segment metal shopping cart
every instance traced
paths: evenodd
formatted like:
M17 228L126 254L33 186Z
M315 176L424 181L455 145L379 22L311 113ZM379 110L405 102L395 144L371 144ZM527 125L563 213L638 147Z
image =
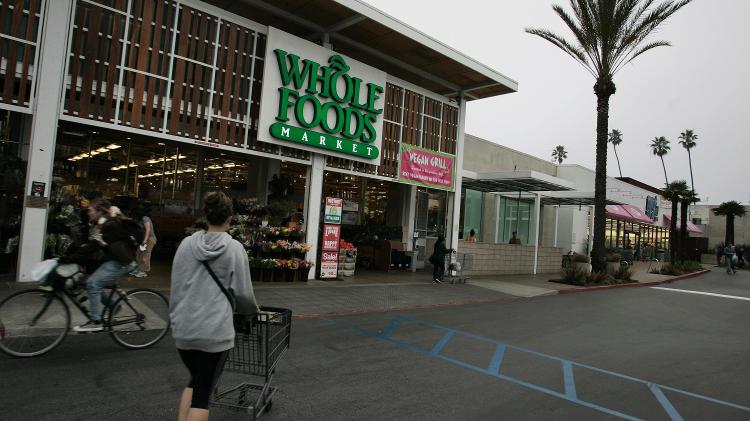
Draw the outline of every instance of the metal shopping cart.
M250 414L250 420L256 420L265 412L269 411L273 404L273 397L278 389L270 385L277 365L280 359L289 348L291 331L292 311L287 309L268 307L261 306L261 311L254 319L248 320L244 326L236 326L235 347L229 351L224 369L225 372L238 373L262 378L263 382L244 381L237 385L221 390L220 384L216 387L211 402L212 407L221 407L243 412Z
M452 283L450 284L461 283L466 283L469 278L467 271L471 270L473 265L473 255L464 253L457 253L454 249L450 254L446 255L445 260L446 273L443 280Z

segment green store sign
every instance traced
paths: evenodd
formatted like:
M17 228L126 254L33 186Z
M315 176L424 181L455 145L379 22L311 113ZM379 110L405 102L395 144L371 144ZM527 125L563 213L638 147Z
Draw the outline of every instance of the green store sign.
M366 159L378 159L379 150L375 143L378 138L377 123L384 110L376 105L385 89L378 84L366 82L359 78L349 75L350 68L341 55L331 55L326 66L312 60L304 59L281 49L273 49L277 64L282 86L278 88L279 98L278 108L275 118L276 122L270 125L269 130L271 136L276 139Z

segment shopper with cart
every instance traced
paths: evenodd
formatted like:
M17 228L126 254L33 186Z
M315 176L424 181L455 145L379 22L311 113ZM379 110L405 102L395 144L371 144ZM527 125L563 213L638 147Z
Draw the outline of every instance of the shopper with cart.
M450 254L451 250L446 248L445 243L445 237L440 234L434 246L434 251L429 260L433 265L433 283L441 283L445 272L445 257Z
M222 192L213 192L205 197L204 214L208 223L208 230L199 231L182 241L174 257L171 279L170 312L172 331L180 357L190 373L190 382L181 395L178 417L178 421L207 421L210 396L221 374L229 350L234 347L235 332L233 322L233 306L239 314L257 314L259 310L254 294L250 276L248 258L243 246L226 233L234 213L231 199Z

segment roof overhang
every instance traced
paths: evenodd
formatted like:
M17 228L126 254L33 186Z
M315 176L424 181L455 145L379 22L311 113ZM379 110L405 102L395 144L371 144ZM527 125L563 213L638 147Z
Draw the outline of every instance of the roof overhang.
M456 97L463 94L468 100L485 98L514 92L518 90L517 82L365 3L359 0L288 0L283 2L270 0L205 0L206 2L264 25L270 25L308 40L319 41L327 37L332 42L334 50L382 70L394 76L446 97Z
M520 197L518 192L510 192L494 192L499 195L511 199L534 200L535 196L540 195L541 206L594 206L594 192L574 191L549 191L527 192L521 192ZM621 205L622 203L607 198L607 204Z
M517 192L566 191L573 190L574 186L572 182L546 174L534 171L516 171L494 172L479 173L473 171L463 170L463 186L467 188L484 192L493 192L497 193L506 192Z

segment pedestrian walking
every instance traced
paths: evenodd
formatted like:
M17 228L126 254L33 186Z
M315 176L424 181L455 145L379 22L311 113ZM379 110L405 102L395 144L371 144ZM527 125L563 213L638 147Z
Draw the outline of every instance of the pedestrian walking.
M744 258L745 254L745 250L743 246L741 246L736 248L737 263L739 267L744 267L745 262Z
M239 314L251 315L259 312L251 281L248 258L243 246L226 232L234 213L231 199L222 192L213 192L205 198L204 213L208 223L207 231L200 230L183 240L175 253L171 278L170 315L173 336L180 356L190 375L190 381L181 396L177 421L204 421L208 419L210 396L221 374L229 350L234 347L233 306Z
M449 254L450 250L446 248L445 243L445 237L442 235L440 235L437 240L434 246L434 250L432 255L430 256L429 260L433 265L433 283L441 283L445 272L445 256Z
M724 253L726 261L727 269L727 274L735 274L736 270L734 267L736 256L735 247L729 242L724 249Z
M149 204L141 204L136 208L134 218L141 223L144 229L144 237L140 244L136 254L136 260L139 267L130 275L140 278L146 277L151 269L150 263L152 251L157 241L153 222L151 218L151 208Z

